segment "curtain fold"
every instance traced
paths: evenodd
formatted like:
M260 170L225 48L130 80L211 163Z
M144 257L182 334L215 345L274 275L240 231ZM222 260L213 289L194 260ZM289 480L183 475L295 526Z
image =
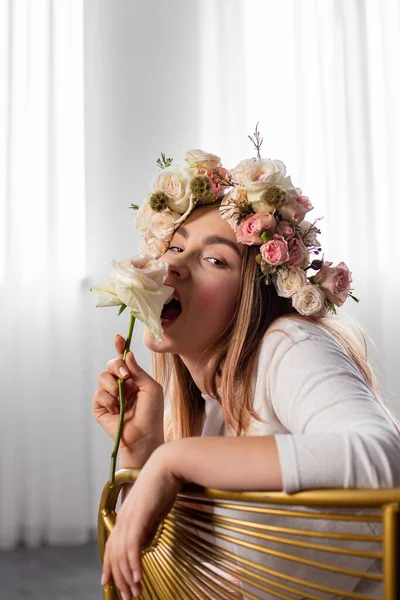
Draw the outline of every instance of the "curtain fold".
M31 547L44 543L76 543L88 538L89 530L89 497L86 455L89 412L83 367L82 337L83 314L82 282L86 273L85 244L83 54L83 4L81 0L72 0L66 3L48 0L14 0L1 3L2 43L1 127L4 132L0 175L2 203L0 219L2 254L0 275L1 297L1 377L2 381L0 455L1 466L0 507L0 547L9 549L21 540Z
M397 0L360 2L356 0L301 0L249 0L243 1L245 41L247 131L251 131L258 119L264 137L263 156L283 158L295 184L299 184L316 209L309 215L325 217L319 223L322 233L321 237L327 260L346 262L353 273L354 294L361 299L358 305L349 300L341 312L359 321L376 343L376 352L371 345L371 356L379 375L388 404L399 416L400 408L397 393L400 384L397 358L400 330L396 306L400 288L397 272L400 256L400 244L396 225L400 217L398 158L400 154L400 74L395 60L400 55L400 7Z

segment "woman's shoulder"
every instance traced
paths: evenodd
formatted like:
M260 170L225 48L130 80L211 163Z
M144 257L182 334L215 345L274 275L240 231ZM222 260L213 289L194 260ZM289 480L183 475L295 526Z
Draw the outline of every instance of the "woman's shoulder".
M289 346L305 340L324 340L328 342L332 340L331 336L320 325L309 319L295 315L287 315L274 321L267 330L262 341L262 346L276 346L277 343L286 343L285 345Z
M309 319L295 315L290 315L280 318L273 322L266 332L260 345L258 355L257 373L264 376L267 370L269 374L276 373L279 368L281 374L303 371L304 375L312 375L317 364L322 368L331 368L354 374L359 372L359 367L356 363L351 351L352 344L356 342L350 338L351 332L343 321L336 315L319 323ZM281 364L285 367L280 369Z
M259 347L258 356L259 367L263 364L265 368L278 365L284 357L291 357L291 361L297 362L301 357L302 364L307 358L314 360L322 355L328 356L340 356L347 362L349 358L343 347L329 332L334 324L330 324L326 329L323 324L319 325L312 320L294 315L289 315L280 318L273 322L266 332Z

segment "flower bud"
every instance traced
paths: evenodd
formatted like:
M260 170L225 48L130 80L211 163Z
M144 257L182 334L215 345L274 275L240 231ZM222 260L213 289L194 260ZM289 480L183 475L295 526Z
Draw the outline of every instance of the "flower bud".
M190 188L194 196L199 203L206 201L206 203L210 201L210 195L212 188L212 182L210 178L206 175L199 175L194 177L190 183Z
M315 259L316 260L313 260L309 267L310 268L314 270L320 270L323 264L323 262L324 261Z
M149 202L149 203L152 209L156 212L160 212L168 207L168 197L166 193L161 191L153 193L150 197Z
M284 202L286 198L286 191L279 185L272 185L265 190L262 194L260 200L266 202L275 208L280 207Z

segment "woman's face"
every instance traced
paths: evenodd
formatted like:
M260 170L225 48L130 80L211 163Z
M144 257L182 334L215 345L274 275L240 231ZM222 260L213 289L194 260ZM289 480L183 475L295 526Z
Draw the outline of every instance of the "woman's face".
M164 338L160 343L147 328L145 331L144 342L149 349L158 352L169 352L197 359L213 344L229 323L235 311L240 289L240 278L243 246L236 242L235 234L229 224L220 217L218 208L201 207L195 210L175 233L171 241L169 249L161 258L169 263L169 272L165 284L174 287L181 304L181 313L177 316L167 312L171 319L164 323Z

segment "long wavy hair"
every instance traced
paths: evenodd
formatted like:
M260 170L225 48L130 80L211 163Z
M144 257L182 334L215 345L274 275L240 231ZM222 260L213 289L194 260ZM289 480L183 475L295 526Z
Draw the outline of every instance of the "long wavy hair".
M264 281L256 281L262 275L254 256L260 251L257 246L245 246L243 255L241 271L240 293L235 311L229 324L203 358L206 364L204 381L206 392L216 398L221 404L226 425L231 432L237 436L246 435L251 419L261 420L253 408L252 375L257 358L258 350L272 323L289 315L296 318L313 322L329 334L344 350L356 364L366 382L385 411L393 421L400 433L400 424L382 400L376 378L367 357L366 344L362 347L354 334L338 322L338 317L310 318L299 315L292 306L290 300L278 296L273 284L265 285ZM193 436L204 409L204 401L188 370L178 354L152 352L153 376L162 386L170 401L170 415L165 424L165 436L166 440ZM364 332L359 327L359 331L365 342Z

